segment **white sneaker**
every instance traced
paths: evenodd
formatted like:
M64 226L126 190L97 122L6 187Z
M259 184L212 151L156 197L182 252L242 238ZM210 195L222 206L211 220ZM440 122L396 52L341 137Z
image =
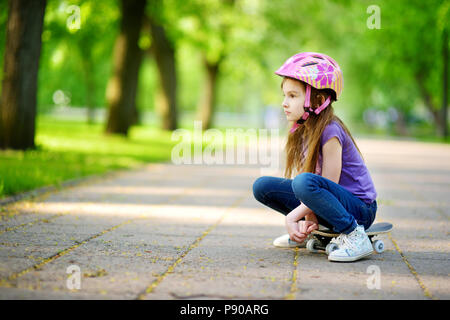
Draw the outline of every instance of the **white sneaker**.
M344 236L345 236L345 234L341 234L337 237L335 237L330 240L330 243L334 243L338 245L338 246L342 245Z
M349 235L342 234L337 238L335 244L339 240L339 248L328 255L328 260L332 261L336 261L349 262L358 260L369 255L373 253L373 249L372 244L370 240L365 232L364 227L358 225Z
M287 248L293 248L298 247L305 248L306 246L306 242L307 242L309 238L309 234L305 241L301 242L301 243L294 241L289 238L289 234L285 234L277 238L273 241L273 245L276 247Z

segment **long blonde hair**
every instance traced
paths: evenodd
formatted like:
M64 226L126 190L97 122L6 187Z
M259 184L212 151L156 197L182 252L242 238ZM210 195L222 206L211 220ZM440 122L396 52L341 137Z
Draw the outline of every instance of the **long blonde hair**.
M286 153L286 166L284 176L290 179L294 173L310 172L313 173L316 171L316 165L319 157L320 145L320 139L325 127L335 120L352 140L359 153L362 155L354 139L348 129L339 117L334 114L332 102L336 100L334 91L330 89L317 89L311 86L311 106L313 110L321 104L322 99L326 99L331 95L331 103L317 115L311 112L308 119L293 132L289 136L285 147ZM305 89L305 83L297 79L301 84ZM282 88L286 78L284 78L281 86Z

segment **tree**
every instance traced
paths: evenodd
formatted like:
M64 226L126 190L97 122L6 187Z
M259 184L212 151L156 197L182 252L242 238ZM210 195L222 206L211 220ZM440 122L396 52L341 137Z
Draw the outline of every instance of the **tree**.
M438 27L442 33L442 103L441 108L442 112L441 119L442 124L441 127L441 132L440 132L443 137L448 137L448 104L449 82L449 40L448 36L449 30L449 25L448 21L450 18L450 2L447 2L446 5L442 5L438 13L439 18Z
M109 111L106 129L106 133L118 133L126 136L130 126L134 123L136 116L136 95L139 71L142 55L141 49L139 48L138 43L142 26L146 3L146 0L121 0L122 16L119 35L114 48L113 74L109 81L107 89L107 99Z
M199 106L197 114L197 119L201 120L203 131L211 127L216 106L217 90L217 84L221 65L228 53L227 42L229 38L232 19L229 19L232 13L235 0L228 0L223 2L220 8L213 8L209 13L215 11L220 13L219 17L215 15L208 17L201 17L204 29L209 36L207 43L205 45L205 49L203 53L203 63L206 73L205 81L203 87L203 94ZM212 22L213 18L216 22ZM209 11L204 11L206 14Z
M206 129L211 126L216 103L217 93L217 86L220 75L220 66L225 60L230 50L230 38L233 28L239 27L239 20L242 16L239 11L235 6L235 0L214 0L208 1L194 0L184 3L181 7L179 0L165 1L165 10L168 20L178 21L182 20L193 26L183 30L182 22L172 27L173 32L185 41L189 42L199 49L202 53L202 63L206 74L204 80L202 95L200 99L196 118L202 121L202 128Z
M120 7L115 0L92 1L88 0L72 0L68 1L49 1L46 8L42 38L42 48L38 84L38 113L44 113L50 111L56 105L69 105L73 107L87 107L87 121L91 123L94 119L94 111L104 107L106 86L111 73L112 55L112 48L116 40L120 21ZM0 26L0 40L2 29Z
M177 82L175 56L175 46L174 42L167 34L165 28L168 24L164 19L163 7L161 1L151 1L150 12L147 17L147 21L149 26L152 38L152 43L150 50L155 59L158 71L160 85L156 107L162 119L162 128L166 130L175 130L177 127Z
M37 91L37 83L41 45L41 37L46 4L46 0L9 0L9 13L7 25L6 46L4 60L4 74L0 104L0 148L4 149L8 148L24 150L35 147L35 126Z
M348 55L352 60L352 64L357 67L353 69L352 74L361 80L361 85L371 88L365 101L379 104L386 107L395 106L401 114L409 115L417 105L422 104L430 115L438 135L445 136L447 121L446 116L448 88L448 35L450 16L450 1L432 0L425 2L417 1L379 1L378 5L381 11L381 28L372 30L361 26L358 30L365 30L350 40L354 49ZM362 7L369 5L370 1L364 3L354 2L353 13L357 9L361 12Z
M98 68L97 64L105 50L108 46L109 39L105 39L105 35L112 30L111 19L112 11L117 9L112 8L111 2L104 1L81 1L80 5L81 17L81 27L78 29L69 29L70 36L65 38L68 42L70 47L73 47L75 52L78 53L77 57L82 71L85 88L85 98L87 110L87 119L88 123L94 123L95 97L98 89L98 85L95 78ZM97 13L102 12L102 14Z

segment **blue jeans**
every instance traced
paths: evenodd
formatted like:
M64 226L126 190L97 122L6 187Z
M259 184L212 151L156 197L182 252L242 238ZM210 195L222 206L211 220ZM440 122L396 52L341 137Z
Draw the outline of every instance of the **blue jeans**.
M370 205L366 203L341 186L326 178L312 173L303 173L298 175L293 179L288 179L266 176L260 177L253 183L253 192L256 199L265 205L285 215L303 203L314 212L319 221L319 224L323 225L339 233L349 233L355 229L357 225L363 225L365 229L369 228L375 219L377 208L377 202L373 201Z

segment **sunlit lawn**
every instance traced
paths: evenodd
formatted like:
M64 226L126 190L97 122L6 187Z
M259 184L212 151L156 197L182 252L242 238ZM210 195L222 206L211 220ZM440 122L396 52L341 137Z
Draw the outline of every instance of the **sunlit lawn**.
M0 198L10 195L44 186L55 185L67 180L123 168L131 168L149 162L157 162L170 160L171 149L177 142L171 140L171 132L148 126L135 126L131 130L128 138L113 135L107 136L103 134L103 125L99 124L88 125L82 122L57 120L45 117L38 117L35 142L38 148L32 151L0 151Z

